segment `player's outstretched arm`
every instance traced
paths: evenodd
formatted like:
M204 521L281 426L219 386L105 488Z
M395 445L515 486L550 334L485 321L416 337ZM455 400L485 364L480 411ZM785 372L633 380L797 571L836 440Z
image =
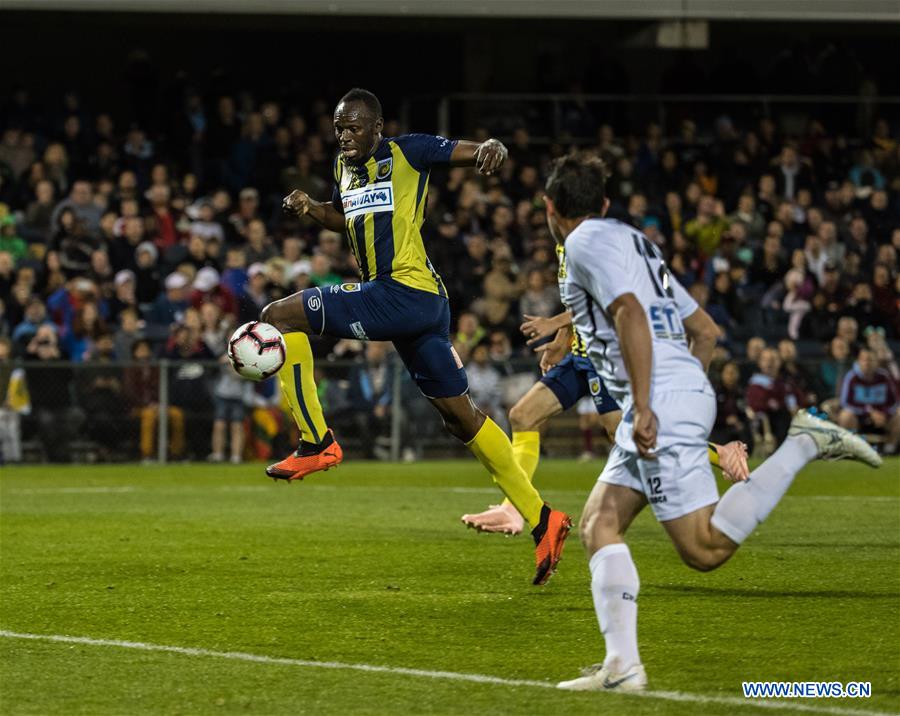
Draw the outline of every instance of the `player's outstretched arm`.
M545 374L560 362L569 353L572 343L572 327L570 325L562 327L558 330L553 341L544 344L534 349L535 353L540 356L540 368L543 374Z
M652 453L656 445L657 429L656 419L650 407L650 391L652 360L652 340L646 313L636 297L633 293L625 293L614 300L608 307L609 314L613 319L625 366L632 388L634 419L633 437L641 457L650 458L654 457Z
M526 344L530 345L547 337L554 336L561 329L572 325L572 318L570 312L566 310L552 317L545 317L535 316L524 314L525 321L520 325L520 330L528 340Z
M493 174L501 168L508 155L508 149L498 140L492 138L480 143L463 140L459 140L453 149L450 160L452 166L475 166L480 173L488 175Z
M299 217L308 216L322 226L332 231L341 232L345 231L345 221L343 212L337 210L331 202L320 202L313 199L303 191L296 190L283 199L283 208L286 212L294 214Z
M704 372L708 369L720 331L719 328L705 310L699 308L684 320L684 326L688 336L691 354L699 360L703 366Z

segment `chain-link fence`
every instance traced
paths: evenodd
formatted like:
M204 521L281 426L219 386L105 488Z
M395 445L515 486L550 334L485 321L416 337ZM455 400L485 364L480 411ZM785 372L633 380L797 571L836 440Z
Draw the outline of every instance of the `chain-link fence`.
M141 362L94 362L28 361L0 364L0 380L6 391L0 403L0 458L4 463L93 462L212 460L257 461L279 459L295 448L300 437L285 404L276 378L260 383L237 380L226 363L211 361L161 361ZM316 361L318 393L327 419L347 453L352 457L407 461L467 454L464 447L446 433L438 414L423 397L396 356L390 356L374 389L389 394L373 395L371 366L362 361ZM483 409L504 425L507 411L539 377L533 360L507 362L498 368L490 393L475 396ZM559 455L577 454L577 432L569 434L579 419L574 415L560 418L548 432L549 448Z

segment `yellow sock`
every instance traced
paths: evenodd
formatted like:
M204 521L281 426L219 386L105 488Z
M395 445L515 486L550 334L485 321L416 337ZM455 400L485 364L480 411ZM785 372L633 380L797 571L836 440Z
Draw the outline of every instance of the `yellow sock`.
M716 467L721 469L718 452L716 448L712 443L708 443L708 458L712 466Z
M507 436L495 422L488 418L472 440L467 443L468 447L489 472L494 480L506 496L533 528L539 524L543 501L536 489L532 486L526 473L516 460L512 444Z
M523 470L528 478L529 482L533 482L533 478L539 462L540 454L540 433L537 431L514 431L512 434L512 443L513 453L516 461ZM506 498L504 504L510 503L510 499Z
M512 433L512 443L513 453L517 462L524 471L530 483L532 482L540 459L540 433L537 431L529 431L515 432Z
M303 440L312 443L320 443L327 431L327 426L317 392L314 376L313 358L308 336L303 333L295 332L284 335L286 346L286 362L278 373L282 393L289 406L292 417L299 429Z

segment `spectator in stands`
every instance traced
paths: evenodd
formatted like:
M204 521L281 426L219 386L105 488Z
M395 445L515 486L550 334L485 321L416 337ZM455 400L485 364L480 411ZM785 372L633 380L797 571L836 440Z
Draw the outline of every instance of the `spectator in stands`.
M545 281L545 272L537 269L533 269L528 272L526 283L526 288L519 301L519 311L526 317L549 317L556 314L560 306L558 287L547 285Z
M807 407L816 405L819 401L815 389L815 381L806 369L798 361L797 347L794 341L790 339L782 339L778 344L777 350L781 361L781 376L792 391L798 398L799 407Z
M211 440L212 450L207 460L216 463L224 462L225 457L226 431L229 437L230 459L231 464L239 464L243 461L244 441L244 423L249 402L252 400L253 384L240 378L235 372L224 352L219 359L221 367L213 389L214 422Z
M86 274L90 267L90 261L92 253L101 248L100 240L90 230L84 221L77 217L72 209L65 209L62 213L59 220L58 229L47 246L47 257L48 263L52 255L58 258L61 269L68 278Z
M309 277L311 286L325 287L342 283L340 276L332 270L331 261L327 256L321 253L317 253L312 257Z
M723 444L735 440L743 441L752 452L753 444L749 420L747 416L745 399L740 384L740 373L737 363L728 360L723 366L719 378L715 383L717 402L717 414L710 440L719 444Z
M221 284L219 272L210 266L202 268L198 271L193 283L193 289L190 295L190 305L197 309L203 304L209 302L214 303L220 310L222 314L236 318L238 313L237 300L230 290Z
M471 358L465 369L469 380L469 388L472 398L488 416L501 424L505 422L504 412L502 408L500 384L501 375L491 363L489 349L487 343L481 342L475 346L471 353Z
M837 323L836 336L842 338L850 348L851 353L857 353L861 345L859 342L859 328L857 320L850 316L842 316Z
M159 296L155 302L147 317L148 323L163 327L167 327L181 319L189 306L187 289L188 280L182 272L174 272L165 278L165 293Z
M211 432L208 414L211 403L207 375L203 362L214 360L215 357L202 340L198 313L193 309L189 309L185 312L184 321L174 326L165 357L176 363L169 372L171 404L181 409L185 416L185 430L187 445L194 456L201 459L209 452L209 437Z
M127 309L137 310L136 283L136 273L128 269L117 271L113 279L114 295L107 300L108 317L111 323L115 324L118 320L121 313Z
M850 347L843 338L836 336L829 343L826 358L819 364L819 380L822 387L821 394L824 398L831 399L838 396L838 388L842 383L844 375L851 366L850 357Z
M63 359L64 355L60 349L56 329L51 325L45 324L40 326L28 346L25 354L26 362L25 375L32 408L32 419L36 424L37 434L47 458L52 462L71 462L69 446L84 422L84 412L74 404L72 395L73 375L71 368L61 365L50 365Z
M709 256L713 254L718 246L722 236L728 227L728 223L722 215L721 205L713 196L703 195L697 206L697 216L685 224L684 237L695 246L703 256Z
M140 339L133 343L131 357L134 364L124 369L123 380L125 400L133 415L139 418L140 430L140 456L144 462L151 462L154 458L160 408L159 401L159 368L151 363L153 355L150 343L145 339ZM184 456L185 437L184 414L180 408L170 404L167 410L169 444L168 448L173 459L180 459Z
M495 252L490 272L485 276L483 287L484 300L483 305L483 317L486 324L491 327L503 327L511 329L511 323L514 322L513 308L524 289L524 282L515 269L509 249L505 247L502 252Z
M94 302L89 301L82 304L76 311L71 330L63 337L62 346L68 358L74 362L82 362L94 349L96 339L108 333L105 322L99 313L98 305Z
M790 145L785 145L782 149L778 160L776 174L776 190L778 194L788 200L792 200L801 189L808 189L812 187L812 174L810 168L802 162L796 148Z
M778 351L772 348L765 348L761 353L759 361L759 371L752 376L746 391L747 405L754 413L757 420L764 416L768 424L768 430L763 430L767 435L769 431L778 443L784 440L793 414L799 406L801 398L791 385L787 384L780 375L781 363Z
M865 329L864 334L867 347L874 352L879 367L888 371L896 385L900 380L900 366L897 362L892 351L885 338L885 332L882 328L870 326Z
M26 257L28 250L26 242L18 235L15 217L8 215L0 219L0 251L9 253L15 262L17 262Z
M756 253L748 273L748 279L753 291L753 295L759 297L774 285L781 281L788 268L787 261L783 254L781 247L781 239L776 230L767 234L763 242L762 250Z
M349 401L354 410L353 417L367 457L378 457L383 460L389 458L391 409L393 404L394 364L389 358L391 347L388 342L371 341L366 343L364 361L352 370L349 377Z
M134 344L139 340L144 337L139 312L134 308L126 308L119 315L119 324L113 336L114 348L114 354L117 361L128 361L131 357Z
M91 183L85 180L78 180L73 183L71 192L68 197L57 204L50 218L50 225L55 227L60 225L60 221L64 212L70 209L73 221L78 219L85 228L86 232L95 233L99 231L102 209L94 201L93 189Z
M110 365L114 359L114 343L112 335L106 332L99 334L85 357L85 366L77 371L75 388L79 406L86 415L85 430L88 437L99 444L103 451L102 456L108 458L111 452L122 443L126 410L120 370Z
M732 225L738 222L742 223L746 228L747 236L748 240L754 245L761 243L764 236L766 227L765 220L756 208L756 204L754 196L750 193L744 193L739 197L736 211L728 217L728 221Z
M759 336L754 336L747 340L745 348L745 353L746 361L742 370L741 381L741 385L746 385L754 373L757 372L759 360L763 350L767 347L764 339Z
M11 337L13 344L13 352L18 357L24 354L27 346L41 325L50 323L44 303L37 296L30 297L25 307L23 319L13 330Z
M864 432L885 435L885 451L889 454L896 452L897 444L900 439L900 412L898 412L898 393L893 379L888 371L879 367L875 353L867 347L863 347L858 353L856 362L853 367L845 376L841 387L840 402L841 411L837 422L849 429Z
M21 415L30 411L30 400L25 383L24 371L20 368L14 368L12 362L12 343L7 337L0 337L0 465L19 462L22 458L21 431Z

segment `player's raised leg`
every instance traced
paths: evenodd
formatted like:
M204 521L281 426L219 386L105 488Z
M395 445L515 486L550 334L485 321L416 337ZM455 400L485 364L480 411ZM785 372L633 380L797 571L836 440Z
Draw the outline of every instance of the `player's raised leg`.
M549 419L562 411L562 406L556 395L545 385L539 381L510 409L509 417L512 434L512 448L514 459L522 469L529 483L533 480L539 461L540 453L540 428ZM501 505L494 506L481 513L463 515L462 520L464 524L480 531L510 534L520 534L524 526L524 518L507 497Z
M282 392L290 407L292 417L300 432L301 440L297 450L283 460L268 467L265 472L272 478L290 480L301 479L310 473L336 466L343 460L342 449L327 426L317 392L314 376L313 356L308 336L310 325L306 314L305 301L314 301L318 298L321 307L321 295L314 292L297 293L267 305L262 311L261 320L273 325L284 334L286 345L286 361L278 374Z
M432 403L440 413L449 432L465 443L490 474L495 482L504 494L529 523L536 548L536 573L532 583L538 585L543 584L549 579L560 560L566 538L572 525L571 519L563 512L551 509L542 499L515 458L510 440L498 425L475 406L468 394L452 397L431 399Z

